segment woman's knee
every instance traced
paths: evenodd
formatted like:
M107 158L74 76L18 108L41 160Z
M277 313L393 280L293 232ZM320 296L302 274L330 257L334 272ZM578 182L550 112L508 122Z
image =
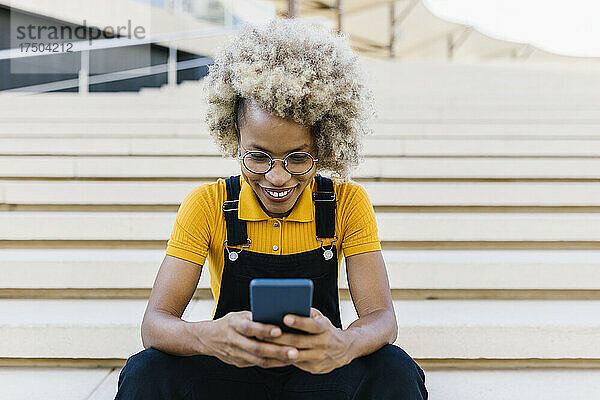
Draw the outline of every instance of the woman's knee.
M428 394L425 385L425 376L422 370L408 354L398 346L387 344L375 352L361 358L357 365L357 370L352 372L358 374L355 381L360 381L354 399L370 399L374 398L387 399L418 400L427 400Z
M384 375L395 381L412 382L417 381L424 384L425 379L425 375L423 371L413 358L397 345L387 344L377 351L371 354L371 363L377 365L377 370L383 372Z
M148 382L160 375L164 375L166 369L168 370L167 364L173 356L169 354L153 348L147 348L129 357L120 373L119 382L120 382L126 378L138 382Z
M153 348L148 348L133 355L129 358L119 374L117 395L114 400L147 400L171 398L182 398L183 394L187 387L182 371L178 368L177 361L177 356L172 355Z

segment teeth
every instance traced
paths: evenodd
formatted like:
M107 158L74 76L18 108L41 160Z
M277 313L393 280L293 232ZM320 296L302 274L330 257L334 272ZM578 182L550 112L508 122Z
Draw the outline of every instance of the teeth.
M271 196L279 198L282 197L286 196L291 190L291 189L284 192L274 192L267 190L266 190Z

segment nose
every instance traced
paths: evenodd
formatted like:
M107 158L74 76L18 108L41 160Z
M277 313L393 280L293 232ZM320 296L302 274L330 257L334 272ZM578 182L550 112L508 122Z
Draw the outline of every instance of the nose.
M288 182L292 175L284 169L283 161L279 160L275 160L272 169L265 174L265 178L274 186L284 186L286 182Z

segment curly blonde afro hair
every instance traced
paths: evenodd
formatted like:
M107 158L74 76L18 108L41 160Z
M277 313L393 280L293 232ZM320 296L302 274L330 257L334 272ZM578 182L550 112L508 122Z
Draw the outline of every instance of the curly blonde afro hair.
M318 153L317 171L326 170L343 179L347 179L351 170L361 162L362 136L372 133L367 121L374 115L373 97L365 84L365 76L360 67L358 57L351 51L346 34L333 34L326 27L296 19L274 19L263 25L244 25L216 55L214 64L210 66L205 87L208 105L206 120L211 135L225 156L237 157L238 143L235 125L241 104L250 99L266 111L283 118L287 118L310 128Z

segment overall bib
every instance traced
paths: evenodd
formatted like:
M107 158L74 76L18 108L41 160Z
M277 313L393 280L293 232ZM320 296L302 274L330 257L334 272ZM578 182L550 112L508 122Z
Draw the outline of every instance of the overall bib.
M238 201L240 189L239 176L234 176L226 179L227 191L227 200L223 206L226 221L227 239L224 244L224 267L222 276L220 293L214 319L220 318L230 312L250 310L249 287L250 281L255 278L310 278L314 283L313 306L322 312L336 327L341 329L338 295L338 267L337 248L332 244L324 247L322 239L329 238L336 242L335 229L335 195L332 181L316 175L317 189L314 193L316 226L316 240L321 240L321 247L310 251L288 255L276 255L253 252L245 249L230 249L227 245L241 245L250 246L251 242L246 233L246 222L238 219Z
M116 399L249 399L296 400L305 399L328 400L372 400L420 400L427 399L423 371L401 348L388 344L372 354L354 359L351 363L326 374L312 374L293 366L262 368L257 366L241 368L226 363L208 355L177 356L149 348L129 358L119 377L119 390ZM316 238L322 245L317 249L289 255L273 255L250 251L251 239L247 237L246 222L237 218L240 188L239 175L226 179L227 199L223 205L228 239L224 243L224 264L219 298L213 319L221 318L230 312L250 310L249 285L253 278L307 278L312 280L314 286L312 307L316 308L331 321L334 326L341 329L338 290L338 262L336 246L335 221L336 199L332 180L315 175L317 191L312 194L315 206ZM169 372L168 379L159 379L164 383L149 388L148 382L155 382L159 362ZM331 239L329 245L324 245L324 239ZM228 247L242 244L242 249ZM148 371L148 363L156 366Z

